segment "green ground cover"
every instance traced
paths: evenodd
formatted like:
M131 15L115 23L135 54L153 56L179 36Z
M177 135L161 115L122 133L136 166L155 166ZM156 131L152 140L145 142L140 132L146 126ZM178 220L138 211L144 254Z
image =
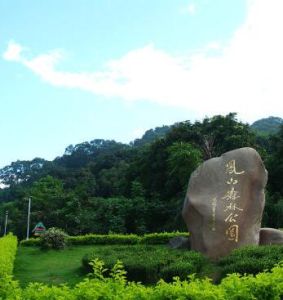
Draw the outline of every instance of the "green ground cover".
M69 300L84 299L132 299L149 300L180 299L203 300L237 300L241 299L250 300L276 300L283 299L283 246L277 246L247 247L235 250L232 254L215 264L210 263L199 254L192 251L178 250L171 250L162 245L106 245L74 246L64 250L55 250L44 251L37 247L20 247L18 252L15 271L16 279L21 280L22 289L19 285L18 281L14 281L11 273L17 246L16 238L11 236L0 239L2 252L0 258L4 272L0 276L0 299L20 300L59 299ZM201 266L202 271L183 280L176 278L170 284L162 280L157 285L145 285L127 281L125 274L126 267L152 266L152 262L157 265L166 260L167 265L162 267L169 267L175 273L184 263L188 263L187 268L193 268L197 265ZM206 263L212 264L215 269L229 267L229 271L242 271L254 273L257 275L247 275L231 274L222 279L218 284L214 284L210 279L199 279L198 276L207 268ZM85 277L81 267L81 256L88 257L92 254L94 258L93 265L94 271L90 277ZM112 267L110 262L119 257L124 256L125 267L118 262ZM111 272L107 274L104 270L108 263L111 268ZM29 281L40 281L45 283L27 283ZM95 257L104 257L105 263ZM272 269L273 263L282 262ZM143 264L137 257L143 258ZM65 282L69 285L60 285ZM263 267L266 271L262 272Z
M73 285L81 281L86 276L81 267L81 263L82 257L94 248L90 245L85 246L80 246L70 247L64 250L52 250L44 251L37 247L20 247L19 246L15 262L14 271L15 280L19 280L20 284L24 287L30 282L40 282L48 284L55 284L68 283Z
M121 260L127 273L127 279L130 281L141 282L144 284L156 284L161 278L169 282L173 280L173 277L177 276L184 280L191 274L197 274L198 277L210 276L213 272L213 266L208 259L201 254L197 252L184 249L171 249L165 245L126 245L112 246L108 245L106 246L94 247L91 253L85 255L82 262L85 270L90 273L92 270L89 263L95 259L98 259L104 262L106 270L105 275L108 276L110 271L118 260Z
M88 264L91 259L98 258L105 262L105 267L109 270L114 266L117 260L121 260L125 266L127 273L127 278L131 281L140 281L146 284L151 284L156 283L161 277L170 282L173 277L177 275L184 279L190 274L197 273L200 277L209 276L211 272L211 265L205 257L198 253L191 251L170 249L165 245L86 245L84 246L71 246L64 250L42 250L38 247L19 247L15 263L14 274L16 281L17 279L24 288L30 282L40 282L48 284L57 284L67 283L72 286L82 280L88 273L92 272L92 268Z
M72 286L84 279L87 274L92 272L89 262L96 259L103 261L107 270L104 276L109 276L110 271L118 260L122 261L127 274L127 280L132 281L141 282L147 285L155 284L161 278L168 282L172 282L174 276L178 276L182 280L186 280L189 275L196 274L197 278L211 277L214 282L218 282L229 273L252 274L256 274L265 270L269 270L277 263L283 260L283 246L265 246L257 247L253 246L237 249L228 256L215 263L211 262L201 254L193 251L183 250L173 250L164 245L73 245L64 250L42 250L38 247L19 247L15 263L14 276L24 288L30 282L41 282L47 284L59 284L66 283Z

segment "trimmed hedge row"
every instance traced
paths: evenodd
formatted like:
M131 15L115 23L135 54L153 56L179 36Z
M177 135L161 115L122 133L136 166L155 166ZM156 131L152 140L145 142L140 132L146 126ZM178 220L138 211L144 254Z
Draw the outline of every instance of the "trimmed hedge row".
M11 234L8 234L7 236L0 238L0 278L4 277L8 275L12 275L14 262L15 257L17 249L17 238Z
M72 288L65 285L61 286L49 286L39 283L30 283L27 288L23 289L19 287L18 283L7 278L0 279L0 299L10 299L41 300L46 299L50 300L54 299L75 300L115 299L164 300L182 299L195 300L254 300L258 299L263 300L280 300L283 296L283 263L280 264L273 268L271 272L264 272L255 276L251 275L240 276L239 274L233 274L226 277L219 285L213 285L209 279L196 279L193 275L183 282L176 277L174 283L167 283L161 280L156 286L144 286L138 283L128 282L125 278L125 272L121 266L121 263L117 263L111 271L111 278L105 278L103 275L104 268L103 263L99 261L95 261L93 278L87 278Z
M179 276L181 280L185 280L189 274L196 273L198 277L204 277L211 268L211 264L207 258L200 253L193 251L170 249L164 245L119 245L114 246L106 245L104 246L95 246L91 253L85 255L82 260L83 267L86 273L92 271L91 262L98 259L104 261L106 270L105 275L109 277L110 271L118 260L122 262L127 273L128 280L150 284L156 283L161 277L166 281L172 281L174 276Z
M163 233L158 233L146 234L141 236L134 234L130 234L126 235L122 234L109 234L105 235L95 234L90 234L79 236L69 236L67 239L68 242L73 245L113 245L117 244L122 245L147 244L147 245L158 244L164 244L168 243L171 238L182 236L187 237L190 235L186 232L177 232L169 233L165 232ZM31 238L32 239L20 241L21 246L40 246L40 239Z
M91 267L89 264L92 260L97 259L104 261L107 269L111 269L118 259L122 261L128 274L128 280L139 281L143 283L156 283L161 277L166 281L172 281L173 276L178 276L181 280L185 280L188 274L195 273L198 278L206 276L214 278L214 281L218 282L228 274L236 273L243 274L256 274L265 271L269 271L278 263L283 260L283 246L279 245L253 246L248 246L233 250L231 254L222 258L216 262L212 262L206 257L198 252L179 249L178 250L170 249L164 245L142 245L120 246L109 245L93 247L92 251L84 256L82 260L83 266L87 273L91 271Z

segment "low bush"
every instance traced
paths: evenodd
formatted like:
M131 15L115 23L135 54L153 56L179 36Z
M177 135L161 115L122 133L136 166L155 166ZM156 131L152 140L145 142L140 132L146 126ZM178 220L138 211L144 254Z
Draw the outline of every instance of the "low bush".
M138 236L134 234L125 235L121 234L110 234L106 235L92 234L86 234L88 235L80 236L72 236L68 238L68 241L73 245L104 245L110 244L114 245L117 244L130 245L137 244L139 243L141 238Z
M210 264L207 258L199 253L192 251L170 249L164 246L150 245L134 245L132 246L112 246L96 247L93 252L84 256L82 262L84 268L86 272L90 272L91 270L90 262L96 259L103 260L107 269L110 270L115 264L117 260L122 261L127 272L127 278L132 281L147 283L156 283L161 277L168 281L172 281L173 276L178 276L182 279L186 279L189 274L197 273L201 276L204 275ZM107 271L105 275L109 275Z
M168 282L172 281L174 277L178 276L182 280L187 279L188 275L193 274L197 274L198 277L203 277L208 274L212 266L208 259L199 253L194 251L186 251L182 257L178 257L178 259L170 263L160 270L160 276L161 278Z
M20 246L30 247L39 246L40 246L41 240L39 237L37 238L29 238L29 240L21 240L19 244L20 244Z
M17 282L7 279L0 281L0 299L22 299L35 300L46 299L50 300L54 299L75 300L83 299L88 300L105 299L129 299L152 300L177 299L200 300L280 300L283 296L283 263L275 267L269 272L264 272L255 276L251 275L240 276L239 274L232 274L225 278L219 285L215 285L208 279L198 279L192 276L182 282L179 278L175 278L173 283L167 283L162 280L155 286L145 286L138 283L128 282L125 278L125 273L119 264L112 268L110 278L105 278L103 270L105 269L103 263L95 260L93 276L82 281L73 288L64 285L60 286L49 286L38 283L31 283L27 288L23 289L19 288Z
M109 245L114 244L125 245L146 244L150 245L159 244L164 244L168 243L170 239L176 237L180 236L187 237L190 235L185 232L176 232L168 233L164 233L159 233L147 234L140 236L133 234L123 235L125 234L110 234L106 235L94 234L90 234L79 236L68 236L67 239L68 242L73 245ZM20 241L21 246L39 246L41 242L41 238L30 238L32 239Z
M0 278L5 276L8 275L12 275L14 262L15 257L17 249L17 238L11 234L8 234L7 236L0 238Z
M183 237L189 237L189 234L186 232L175 232L167 233L169 232L166 232L162 233L155 233L145 234L145 235L141 237L141 239L140 243L149 245L160 244L167 244L171 238L182 236Z
M237 249L236 249L229 255L219 260L218 265L220 268L220 276L221 278L228 274L234 273L245 274L256 274L263 271L273 269L274 265L283 260L283 246L277 245L270 246L249 246Z
M200 300L278 300L283 299L283 261L269 271L262 272L256 275L247 275L233 274L229 275L222 280L220 284L215 285L208 279L200 279L191 274L187 280L180 280L177 276L172 283L167 283L161 279L156 286L143 286L142 284L127 281L125 277L126 273L120 261L111 268L106 278L106 264L97 259L93 261L93 274L72 288L66 285L54 286L49 286L39 283L31 283L24 289L20 288L18 282L13 280L11 275L17 244L16 238L10 235L0 239L0 257L2 276L0 276L0 299L18 300L23 299L33 300L54 299L74 300L91 299L131 299L150 300L177 299ZM194 252L179 250L180 255L184 258L186 254L190 255ZM195 260L201 265L202 259L195 254L193 254ZM161 252L156 251L156 257L152 257L152 261L160 256ZM160 246L142 246L149 248L163 248ZM280 250L275 250L271 249L270 252L275 253ZM254 255L260 257L260 253ZM249 253L250 250L244 250ZM104 248L108 246L100 246Z
M42 236L40 240L40 244L42 249L63 249L66 247L67 243L67 239L68 235L62 230L58 228L52 227L53 228L49 228Z

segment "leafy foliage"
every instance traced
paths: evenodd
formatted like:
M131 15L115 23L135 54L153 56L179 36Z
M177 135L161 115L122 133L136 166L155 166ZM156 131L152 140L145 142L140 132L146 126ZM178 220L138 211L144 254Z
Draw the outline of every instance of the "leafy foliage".
M104 275L108 274L105 270L104 263L99 260L95 260L93 264L94 278L87 278L72 288L66 285L54 286L49 286L39 283L31 283L25 288L20 288L18 282L14 281L10 275L13 265L13 257L10 253L15 253L17 244L15 236L9 235L0 239L1 246L0 248L1 252L0 261L4 261L4 274L0 278L0 299L8 299L12 300L25 299L33 300L46 299L68 299L72 300L79 299L152 299L156 300L161 299L188 299L197 300L201 299L222 300L234 300L243 299L254 300L258 299L263 300L280 300L283 296L283 262L272 268L270 272L263 272L256 275L246 275L232 274L224 278L219 285L215 285L208 279L198 279L193 274L183 281L176 277L172 283L167 283L162 279L157 285L151 286L144 286L140 283L128 282L125 277L126 272L119 260L111 269L109 278ZM5 253L9 253L8 257Z
M233 250L231 254L221 259L218 264L221 268L221 278L228 274L237 273L242 274L256 274L263 271L267 270L271 270L274 265L282 260L283 260L283 246L275 245L271 246L249 246Z
M140 139L135 139L133 143L134 146L143 146L147 144L149 144L155 141L156 140L164 137L170 129L170 126L164 126L160 127L157 127L154 129L147 130Z
M178 230L182 231L186 229L181 217L181 211L186 188L191 173L202 161L239 147L253 147L261 153L269 172L268 193L264 225L268 227L283 227L282 208L283 191L281 181L283 174L282 150L283 140L282 129L274 137L257 135L248 125L238 121L234 112L224 116L216 116L193 123L186 121L148 131L143 138L129 145L100 139L75 145L68 146L63 156L49 162L38 158L31 161L18 161L0 170L0 180L10 186L0 191L0 222L7 209L9 213L8 229L22 239L25 235L27 205L27 198L32 196L31 228L41 220L47 227L58 227L73 235L80 235L92 232L106 234L110 232L144 234L150 232L158 232Z
M19 287L18 283L7 277L0 279L0 296L3 299L27 299L31 300L48 299L68 299L72 300L79 299L140 299L148 300L179 299L204 300L236 300L240 299L255 300L279 300L283 295L283 264L280 264L272 269L271 272L266 272L260 273L255 276L251 275L240 276L239 274L233 274L223 279L219 285L215 285L208 279L199 279L194 276L189 276L187 280L181 281L177 276L172 283L167 283L162 280L156 285L152 286L144 286L139 283L128 282L124 280L124 273L121 265L114 267L111 273L111 278L107 278L100 272L101 268L96 268L97 265L102 264L98 262L94 265L99 278L87 278L72 288L65 285L57 286L49 286L38 283L31 283L27 288L23 289Z
M41 236L40 240L40 244L42 249L63 249L66 247L67 243L67 234L62 230L61 229L52 227L53 228L50 228Z
M141 245L136 245L132 246L103 246L103 248L98 247L94 248L93 252L84 256L82 262L86 271L89 272L93 266L93 261L105 261L105 274L109 276L109 271L115 264L117 260L122 261L127 273L127 278L132 281L147 283L155 283L162 278L169 281L172 281L173 277L178 276L182 279L186 279L189 274L197 273L200 276L204 274L210 265L209 261L201 254L193 251L181 250L173 250L165 246Z
M0 278L1 278L8 275L12 275L14 262L15 257L17 248L17 238L11 234L8 234L8 235L2 238L0 238Z
M186 232L174 232L170 233L165 232L161 233L157 233L147 234L140 236L133 234L124 235L122 234L109 234L105 235L95 234L90 234L78 236L68 236L66 237L68 244L73 245L128 245L143 244L150 245L163 244L167 244L171 238L178 237L187 237L190 235ZM20 242L21 246L39 246L42 240L39 239L32 238L28 240L23 240Z
M252 129L257 131L262 134L274 134L278 132L280 127L283 123L283 119L278 117L267 117L269 118L265 118L255 121L251 126Z

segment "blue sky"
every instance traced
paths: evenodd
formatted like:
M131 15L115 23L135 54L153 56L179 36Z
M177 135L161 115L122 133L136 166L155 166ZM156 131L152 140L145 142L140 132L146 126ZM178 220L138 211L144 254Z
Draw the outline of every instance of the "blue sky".
M0 168L17 160L28 160L38 157L52 159L62 154L68 145L100 138L129 142L141 136L148 129L185 120L200 120L204 117L236 111L242 121L249 122L271 115L283 117L282 99L283 41L281 12L283 8L282 0L132 0L81 0L51 0L47 1L25 0L1 0L0 5L0 78L1 129Z

